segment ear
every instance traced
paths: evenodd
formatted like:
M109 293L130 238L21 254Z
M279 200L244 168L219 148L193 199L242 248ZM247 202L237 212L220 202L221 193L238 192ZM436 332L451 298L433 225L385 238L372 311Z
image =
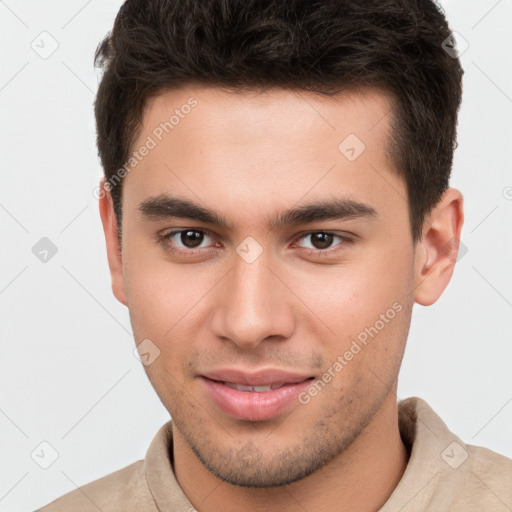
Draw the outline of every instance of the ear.
M100 181L99 190L99 209L105 236L108 261L112 282L112 289L115 297L123 304L127 306L122 260L122 253L118 237L118 228L111 195L109 188L105 183L105 177Z
M449 188L444 193L439 203L425 220L423 227L422 239L417 243L415 263L415 287L414 298L416 303L427 306L436 302L443 292L451 279L459 250L460 235L464 219L463 212L463 196L458 190Z

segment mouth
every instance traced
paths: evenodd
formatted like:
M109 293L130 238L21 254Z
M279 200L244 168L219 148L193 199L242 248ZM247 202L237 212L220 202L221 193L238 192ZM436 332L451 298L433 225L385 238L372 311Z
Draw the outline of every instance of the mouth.
M222 370L201 375L200 379L203 384L207 396L214 406L224 414L232 418L241 420L258 421L268 420L283 413L291 407L293 403L298 403L297 396L308 387L314 377L275 370L267 370L252 374L235 370Z
M231 388L239 391L250 392L259 392L257 393L267 392L271 390L278 389L288 384L284 383L268 385L252 386L239 384L231 382L221 382L221 384Z

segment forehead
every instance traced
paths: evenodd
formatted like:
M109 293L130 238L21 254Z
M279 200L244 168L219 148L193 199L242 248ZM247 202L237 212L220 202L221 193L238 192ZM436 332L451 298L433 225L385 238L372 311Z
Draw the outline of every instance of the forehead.
M147 101L143 117L143 135L155 131L163 136L170 135L177 139L180 133L184 136L192 135L197 140L204 138L221 143L227 141L233 148L249 139L254 147L272 146L274 154L278 152L277 142L285 145L289 143L318 148L319 139L327 143L336 141L351 133L365 140L371 136L372 142L385 142L388 134L392 103L391 97L383 91L372 88L349 90L330 96L299 90L276 88L258 90L230 91L211 86L189 86L163 93ZM162 125L169 121L172 126L168 133ZM272 139L272 135L280 135L278 140Z
M308 202L320 199L346 197L375 205L376 210L387 201L405 200L405 185L397 177L388 153L388 145L392 105L390 97L381 91L373 89L343 92L333 97L305 91L281 89L235 92L208 86L192 85L163 93L150 99L145 108L141 130L132 150L137 151L145 145L151 147L126 176L123 188L123 201L141 202L149 197L164 194L192 199L229 216L235 212L238 218L256 218L260 212L277 211L304 200Z

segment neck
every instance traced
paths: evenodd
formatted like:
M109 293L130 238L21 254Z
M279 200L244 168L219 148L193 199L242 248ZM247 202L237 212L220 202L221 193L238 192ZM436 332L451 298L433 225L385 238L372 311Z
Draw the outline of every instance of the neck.
M399 433L396 396L391 392L371 422L344 452L308 477L289 485L271 488L244 488L227 483L214 476L200 462L177 430L173 428L173 450L175 475L184 493L197 510L208 512L232 512L243 510L247 512L266 511L292 512L298 509L311 510L357 510L361 512L375 512L384 505L399 482L407 466L408 456Z

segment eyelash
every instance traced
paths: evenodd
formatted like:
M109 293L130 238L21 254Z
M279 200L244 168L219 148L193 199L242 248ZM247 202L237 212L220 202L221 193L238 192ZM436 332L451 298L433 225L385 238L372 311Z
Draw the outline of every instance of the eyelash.
M171 240L173 236L188 231L200 233L209 237L214 238L212 234L208 231L203 229L185 228L186 229L172 230L158 236L160 242L166 250L179 255L184 255L193 256L206 250L213 249L213 247L202 248L198 249L178 249L172 244ZM317 249L303 248L307 254L317 257L321 257L330 256L340 250L345 246L353 243L353 239L347 236L334 233L330 231L316 230L302 233L294 240L298 241L307 236L320 233L337 237L341 241L334 248L330 247L326 249Z

